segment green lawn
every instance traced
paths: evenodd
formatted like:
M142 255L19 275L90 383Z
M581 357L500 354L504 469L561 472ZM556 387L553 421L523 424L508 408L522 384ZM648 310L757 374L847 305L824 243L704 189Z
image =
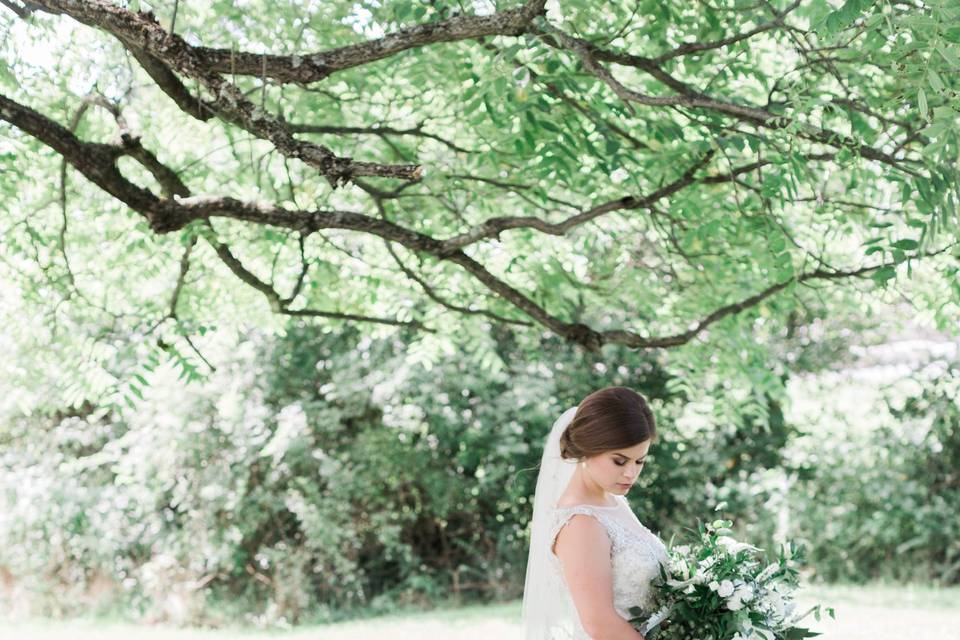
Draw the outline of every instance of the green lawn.
M302 627L292 631L260 631L251 629L191 630L160 627L148 627L95 620L0 622L0 638L15 640L114 640L133 638L148 640L225 640L229 638L283 638L291 640L351 640L369 638L391 640L522 640L520 625L520 602L505 604L444 609L437 611L387 616L326 626ZM942 589L874 585L866 588L840 586L807 588L799 604L808 606L816 602L834 606L837 613L837 620L826 618L817 623L810 617L811 627L824 633L823 640L960 640L960 588Z

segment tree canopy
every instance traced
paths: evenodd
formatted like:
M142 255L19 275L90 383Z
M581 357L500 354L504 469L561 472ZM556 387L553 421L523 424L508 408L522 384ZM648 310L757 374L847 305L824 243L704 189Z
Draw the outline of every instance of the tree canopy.
M275 314L396 327L457 338L493 325L545 329L592 351L612 342L637 349L676 347L720 334L740 348L758 333L789 334L798 317L827 298L860 304L864 292L889 288L946 328L957 314L957 135L960 8L947 1L751 0L604 2L343 2L4 0L0 9L0 154L4 265L29 300L45 307L52 324L68 316L143 336L188 353L208 328L240 318L262 323ZM908 282L919 270L923 284Z

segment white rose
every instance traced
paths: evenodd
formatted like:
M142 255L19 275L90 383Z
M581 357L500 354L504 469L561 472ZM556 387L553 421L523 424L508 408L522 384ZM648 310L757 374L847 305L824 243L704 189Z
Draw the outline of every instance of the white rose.
M734 591L734 587L733 583L729 580L723 580L720 584L717 591L718 595L725 598L731 596Z
M616 184L622 183L629 177L629 173L621 167L613 171L610 176L612 182Z

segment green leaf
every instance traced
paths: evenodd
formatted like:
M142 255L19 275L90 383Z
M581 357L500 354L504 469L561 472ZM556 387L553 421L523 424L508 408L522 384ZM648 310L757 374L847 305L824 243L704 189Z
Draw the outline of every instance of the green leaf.
M905 250L914 250L919 246L918 242L912 239L903 239L895 242L891 244L891 247L898 249Z
M539 120L539 125L544 129L556 133L560 133L561 131L559 127L553 123L547 120Z
M781 234L773 234L770 238L769 248L773 253L778 254L784 251L786 246L786 242L784 238Z
M938 92L942 92L945 88L944 82L934 68L930 68L928 72L928 77L930 82L931 88Z
M936 45L937 50L944 59L952 66L960 70L960 61L954 53L945 46L941 44Z
M924 89L920 87L917 93L917 97L920 114L924 119L929 119L928 114L929 112L926 94Z
M895 277L896 275L895 267L888 265L886 265L874 272L871 277L875 281L880 284L882 284Z

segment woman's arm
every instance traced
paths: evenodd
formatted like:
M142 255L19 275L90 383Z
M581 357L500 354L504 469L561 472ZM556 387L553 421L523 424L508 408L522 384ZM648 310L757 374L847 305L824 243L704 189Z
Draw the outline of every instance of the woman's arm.
M583 514L577 514L562 528L556 539L555 551L561 562L564 576L584 629L594 640L643 640L643 636L615 611L613 604L612 569L610 558L611 542L603 526L593 517Z

